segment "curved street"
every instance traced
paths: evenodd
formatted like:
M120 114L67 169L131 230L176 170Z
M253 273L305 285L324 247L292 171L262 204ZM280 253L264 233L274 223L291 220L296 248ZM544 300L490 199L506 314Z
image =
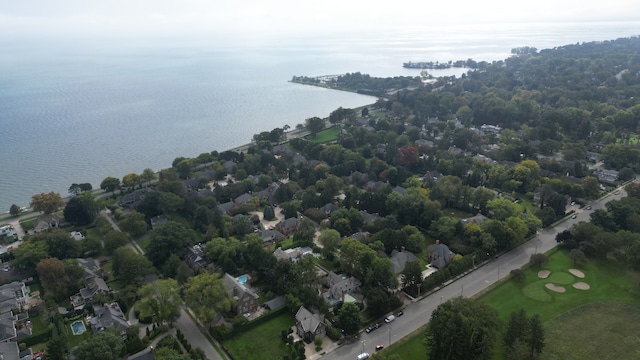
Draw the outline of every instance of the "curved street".
M570 216L550 227L540 230L537 235L524 244L512 250L493 260L486 262L473 271L414 303L408 305L404 310L404 315L395 319L392 323L383 325L380 329L370 333L362 333L358 341L340 347L322 357L322 359L357 359L358 355L364 351L373 354L377 344L382 344L386 347L420 328L429 321L431 314L440 303L459 296L471 297L479 293L502 278L507 277L511 270L520 268L529 262L531 255L535 253L544 253L558 245L555 239L556 233L569 229L573 224L583 221L588 222L590 213L597 209L604 209L607 202L613 200L618 200L626 195L625 190L621 187L597 200L591 202L592 209L587 211L587 207L576 210L576 218L572 220Z

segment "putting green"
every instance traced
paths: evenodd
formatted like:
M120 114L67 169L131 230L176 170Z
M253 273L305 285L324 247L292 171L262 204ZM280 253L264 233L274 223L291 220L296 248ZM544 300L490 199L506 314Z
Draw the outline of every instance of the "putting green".
M554 272L548 277L546 282L549 283L553 283L559 285L568 285L574 283L576 280L574 276L568 273L560 272Z
M545 289L545 284L549 282L547 278L542 280L536 281L528 284L524 287L522 291L523 291L524 295L534 300L544 302L548 302L552 300L551 296Z

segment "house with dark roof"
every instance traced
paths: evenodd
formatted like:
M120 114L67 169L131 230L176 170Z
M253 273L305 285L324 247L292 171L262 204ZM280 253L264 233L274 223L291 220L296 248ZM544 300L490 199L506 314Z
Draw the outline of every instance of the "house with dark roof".
M11 311L7 313L0 314L0 342L8 342L17 339L16 318Z
M280 144L272 147L271 151L273 154L282 155L292 155L295 153L286 145Z
M152 229L156 229L157 227L162 225L166 223L168 220L167 218L161 215L159 216L157 216L150 219L150 221Z
M235 208L236 204L232 201L230 201L225 203L219 204L216 207L216 208L221 214L225 215L229 215L232 209Z
M272 205L276 203L275 196L276 191L279 189L280 185L276 182L272 182L267 188L256 193L256 197L262 201L263 200Z
M22 360L22 357L20 357L19 347L17 342L10 341L6 342L0 342L0 359L5 360ZM28 358L30 360L33 358Z
M296 331L298 335L302 338L308 338L313 339L317 336L322 337L326 334L326 326L324 322L324 315L314 313L308 310L302 305L295 315L296 323Z
M393 192L397 193L401 195L405 195L406 191L407 190L403 187L401 186L397 186L393 188L392 191Z
M184 257L185 262L189 265L189 267L195 270L206 268L208 264L203 251L206 245L207 244L197 244L192 246L187 246L187 250Z
M114 328L119 331L122 338L126 340L130 325L130 324L116 301L112 303L101 305L93 305L94 316L89 319L89 323L93 332L95 333L104 331L108 328Z
M598 180L602 182L611 183L615 182L618 178L618 171L599 168L594 168L593 170L594 174L598 179Z
M333 203L328 203L318 209L321 211L326 215L330 215L333 212L340 209L341 207Z
M353 234L348 237L353 238L360 241L363 241L369 238L370 234L369 232L357 232Z
M234 168L237 164L237 163L231 160L229 160L222 164L223 167L227 173L232 173Z
M490 219L480 213L476 215L468 218L461 219L460 222L464 225L468 224L469 223L474 223L477 225L481 225L488 220Z
M143 188L134 191L130 193L124 195L119 202L119 206L125 206L129 208L135 208L149 191L154 191L147 188Z
M368 181L363 187L364 190L371 191L376 191L383 190L391 185L388 184L388 183L380 181Z
M78 293L70 297L71 302L74 307L74 310L82 309L85 305L90 303L95 300L97 296L102 295L107 295L110 293L110 289L104 280L100 277L93 277L85 279L85 287L81 289Z
M226 272L223 278L224 284L231 298L232 298L237 302L234 308L235 314L243 314L256 311L259 306L259 297L249 286L247 282L240 283L237 278L236 278L227 273Z
M258 234L262 239L265 244L270 244L277 243L285 239L286 237L285 235L280 232L276 230L264 229L266 230L260 230L257 232Z
M286 302L283 296L278 296L268 301L263 304L264 308L271 311L271 310L275 310L280 308L286 305Z
M364 223L369 224L374 222L379 218L379 214L375 213L375 214L368 213L367 211L363 210L361 210L360 213L362 214Z
M390 254L390 258L392 266L392 271L396 274L400 274L404 269L407 263L419 260L413 253L402 249L398 251L394 249Z
M275 228L283 234L285 235L289 235L299 230L302 224L302 223L299 219L295 217L291 217L291 218L286 219L276 224Z
M253 200L253 196L252 195L248 193L245 193L239 196L234 199L234 204L235 202L236 206L243 205L252 201Z
M433 170L428 172L424 175L425 180L429 180L436 181L443 177L443 174L437 171L437 170Z
M455 255L448 247L447 245L443 244L438 240L436 240L436 244L432 246L428 249L429 258L431 265L439 269L441 269L449 265L453 259Z

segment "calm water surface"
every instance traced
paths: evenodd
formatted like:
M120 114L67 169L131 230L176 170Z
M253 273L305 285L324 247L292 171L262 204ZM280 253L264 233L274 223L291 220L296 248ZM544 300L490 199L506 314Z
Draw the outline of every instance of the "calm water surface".
M352 108L375 102L376 98L288 83L293 75L315 76L359 71L374 76L419 75L419 70L402 69L402 63L408 61L444 61L470 58L489 61L507 58L512 47L533 45L539 49L586 41L615 39L640 34L640 24L623 22L595 24L535 24L469 27L458 26L379 34L346 34L340 38L292 38L267 44L256 41L229 42L175 39L143 42L58 43L54 42L14 42L0 37L0 166L0 211L7 211L12 203L27 206L32 194L54 191L66 196L70 183L91 182L96 189L106 176L118 177L150 167L155 170L167 168L177 156L194 157L203 152L223 151L249 142L254 134L286 125L294 126L313 116L325 117L338 107ZM430 71L435 75L461 74L460 70L442 72Z

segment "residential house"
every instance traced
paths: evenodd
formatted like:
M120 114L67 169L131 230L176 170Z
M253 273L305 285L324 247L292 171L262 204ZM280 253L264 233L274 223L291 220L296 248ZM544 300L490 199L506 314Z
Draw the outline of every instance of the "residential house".
M302 306L297 312L295 316L296 322L296 331L299 336L303 338L308 338L313 339L317 336L322 337L326 334L326 326L324 322L324 315L318 314L313 313Z
M299 219L295 217L291 217L291 218L286 219L276 224L275 228L283 234L285 235L289 235L298 231L301 227L302 223Z
M492 133L497 134L501 133L502 129L500 126L483 124L482 126L481 124L480 130L486 133Z
M263 190L256 193L256 195L261 201L263 200L272 205L276 203L275 196L276 191L279 189L280 185L276 182L272 182L267 188Z
M230 202L223 203L216 206L216 208L221 214L225 215L229 215L231 211L236 205L233 201L228 201Z
M81 232L77 231L73 231L71 232L70 233L70 237L75 240L78 241L83 240L85 237Z
M36 233L47 231L54 228L59 228L64 221L64 219L54 214L46 214L37 218L33 223L34 227L33 232Z
M380 181L368 181L363 187L364 190L371 191L376 191L385 189L385 188L390 186L388 183Z
M341 208L337 205L333 203L328 203L318 209L323 212L325 215L329 216L333 212L340 209Z
M258 234L262 239L265 244L270 244L277 243L285 239L286 237L285 235L280 232L276 230L264 229L266 230L260 230L257 232Z
M233 173L233 170L237 164L236 162L229 160L222 164L223 167L227 173Z
M166 223L168 220L167 218L161 215L159 216L157 216L150 219L150 221L152 229L156 229L157 227L162 225Z
M241 282L236 278L227 273L226 272L223 278L225 286L230 295L236 302L234 310L236 314L242 314L254 312L259 308L259 296L250 288L246 282Z
M474 223L477 225L481 225L488 220L490 219L480 213L476 215L468 218L462 219L459 221L464 225L465 225L469 223Z
M599 168L594 168L593 171L594 171L594 175L598 178L599 181L609 183L614 183L618 178L618 171Z
M287 260L293 262L297 262L301 260L304 256L309 255L313 255L313 250L309 247L298 247L284 250L280 249L282 248L277 248L272 255L278 260Z
M253 196L252 195L248 193L245 193L235 198L234 201L235 205L238 206L246 204L252 201L253 200Z
M15 317L12 312L8 312L10 313L5 313L0 315L0 343L8 342L17 339L16 322Z
M95 316L91 317L89 321L91 328L94 333L104 331L108 328L114 328L118 330L122 338L126 340L130 325L117 302L113 302L113 303L101 305L97 304L93 306Z
M438 240L436 240L436 244L432 246L428 249L429 258L433 266L439 269L441 269L449 265L453 259L455 255L448 247L447 245L443 244Z
M104 280L100 277L85 278L85 287L81 289L78 293L70 297L70 299L75 310L82 309L85 305L90 303L96 299L98 295L107 295L110 293L110 289Z
M370 237L370 233L368 232L357 232L353 234L348 237L361 241L363 241L369 238Z
M347 303L354 303L360 301L352 294L357 291L362 284L357 278L346 275L340 275L330 271L328 272L327 281L328 291L323 293L323 298L328 302L330 307L333 307L340 302Z
M207 244L197 244L192 246L187 246L187 251L184 257L185 262L189 265L189 267L195 270L206 268L208 264L203 251L206 245Z
M436 170L434 170L426 173L424 177L425 180L438 181L441 177L445 176L444 175Z
M266 302L263 305L266 310L275 310L280 308L286 305L286 302L283 296L278 296Z
M149 191L154 191L147 188L143 188L134 191L130 193L123 196L119 203L121 206L125 206L129 208L135 208Z
M393 250L390 255L390 258L392 266L392 271L396 274L400 274L404 269L407 263L419 260L414 254L406 250L402 246L401 251Z
M374 222L379 218L379 214L378 213L372 214L364 210L361 210L360 213L362 214L364 223L366 224L370 224Z
M10 341L8 342L0 342L0 359L5 360L21 360L18 344L17 342ZM31 360L31 358L28 359Z
M392 189L392 192L398 193L400 195L405 195L406 191L407 190L403 187L398 185Z
M29 288L22 282L16 281L0 286L0 314L10 314L16 310L24 309L27 305L29 298Z

